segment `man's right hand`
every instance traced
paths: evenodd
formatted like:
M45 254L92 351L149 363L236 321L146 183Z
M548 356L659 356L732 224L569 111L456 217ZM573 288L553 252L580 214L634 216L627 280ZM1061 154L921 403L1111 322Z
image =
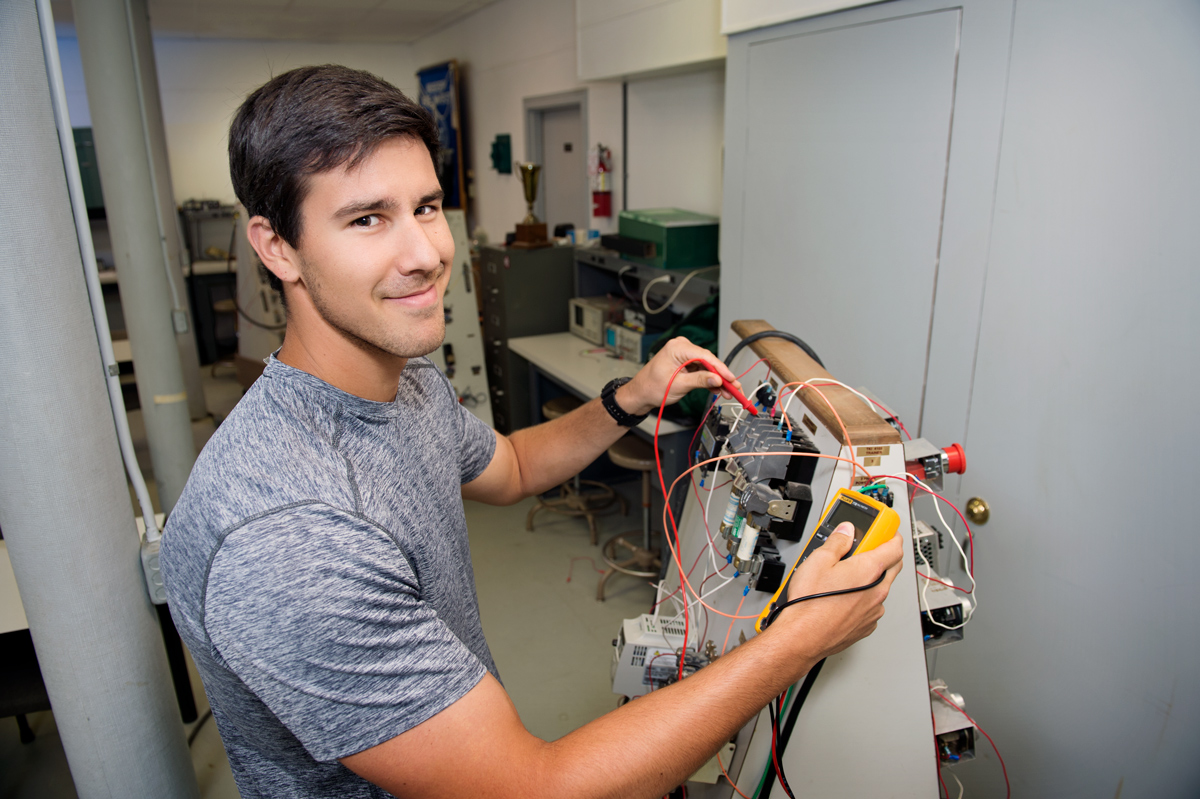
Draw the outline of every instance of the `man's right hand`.
M795 571L790 582L787 599L871 584L883 573L881 584L867 590L806 601L785 609L766 632L779 628L779 632L796 636L796 643L806 655L818 659L837 653L873 632L884 612L883 603L902 564L903 540L898 533L888 542L874 549L842 560L853 544L853 525L844 521L820 548L816 549Z

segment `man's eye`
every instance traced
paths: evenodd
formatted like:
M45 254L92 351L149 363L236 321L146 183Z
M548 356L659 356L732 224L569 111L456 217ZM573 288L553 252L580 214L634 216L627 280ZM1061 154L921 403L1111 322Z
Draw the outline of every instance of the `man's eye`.
M418 207L415 212L418 215L431 215L439 212L437 206L427 204Z
M375 215L367 215L353 220L352 225L360 227L371 227L378 223L378 217Z

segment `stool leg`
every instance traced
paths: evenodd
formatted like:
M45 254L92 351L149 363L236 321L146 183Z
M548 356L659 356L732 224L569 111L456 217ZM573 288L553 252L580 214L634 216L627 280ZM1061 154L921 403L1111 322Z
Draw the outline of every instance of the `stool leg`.
M17 714L16 720L19 730L19 739L22 744L30 744L35 740L36 736L27 719L24 714Z

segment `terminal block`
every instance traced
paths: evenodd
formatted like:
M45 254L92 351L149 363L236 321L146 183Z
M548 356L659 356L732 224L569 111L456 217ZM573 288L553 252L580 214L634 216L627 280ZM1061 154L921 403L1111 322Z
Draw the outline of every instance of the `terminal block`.
M964 706L963 696L950 692L943 680L936 679L929 682L936 745L939 760L947 766L975 758L976 727L959 708Z

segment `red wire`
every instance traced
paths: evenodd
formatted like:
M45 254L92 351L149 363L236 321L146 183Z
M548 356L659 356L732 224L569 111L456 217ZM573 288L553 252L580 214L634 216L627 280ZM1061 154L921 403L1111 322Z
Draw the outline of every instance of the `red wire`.
M571 582L574 562L587 559L592 565L596 572L603 575L607 572L598 568L595 563L592 557L588 556L577 556L570 559L569 567L566 582Z
M912 486L929 494L952 508L962 521L967 532L970 550L969 559L969 572L974 579L974 557L973 534L969 524L962 513L954 504L944 497L917 483L906 475L902 476L898 475L881 475L880 479L888 478L893 479L900 479Z
M880 403L868 397L871 401L871 402L890 415L908 438L910 440L914 439L907 430L897 415L889 409L884 406Z
M1000 762L1006 785L1006 797L1011 797L1011 792L1010 785L1005 764L1001 755L992 738L979 726L977 722L960 707L937 690L931 691L948 704L959 712L986 737L996 754Z
M664 506L671 519L673 528L675 525L674 514L670 508L669 495L666 489L662 470L661 455L658 445L658 441L662 418L671 386L678 375L685 367L692 363L708 363L704 359L694 358L686 361L678 366L671 376L667 384L657 417L653 441L655 453L657 470L660 484L664 491ZM686 591L683 595L684 641L686 649L690 621ZM681 578L684 573L677 548L672 550ZM678 678L681 682L683 678L684 662L680 657ZM687 581L681 580L681 586ZM664 530L664 536L669 535Z
M747 374L759 364L762 363L767 363L768 365L767 375L763 382L769 380L771 372L771 367L769 362L764 358L759 358L748 368L741 374L737 375L737 379L739 380Z
M955 585L928 576L918 571L915 573L920 577L926 580L937 583L966 594L972 594L974 589L965 589Z
M740 457L811 457L828 459L852 464L874 479L860 464L847 458L816 453L768 452L766 453L737 453L719 456L701 462L684 471L664 494L664 498L673 493L675 486L692 471L708 463ZM668 514L669 503L664 502L663 522L664 530L668 531L666 538L678 567L681 562L678 547L679 536L673 513ZM696 593L694 588L685 579L686 587L706 609L726 618L757 618L757 615L747 616L733 616L718 610L705 602ZM669 533L672 528L675 534L675 541L673 544Z

